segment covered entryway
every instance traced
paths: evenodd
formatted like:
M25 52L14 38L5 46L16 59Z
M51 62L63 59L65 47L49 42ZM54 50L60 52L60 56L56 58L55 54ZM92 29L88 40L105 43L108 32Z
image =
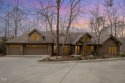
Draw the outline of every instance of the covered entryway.
M48 46L46 45L25 45L25 53L23 54L28 55L47 55L48 53Z
M20 55L20 45L8 45L8 53L6 54L11 55Z

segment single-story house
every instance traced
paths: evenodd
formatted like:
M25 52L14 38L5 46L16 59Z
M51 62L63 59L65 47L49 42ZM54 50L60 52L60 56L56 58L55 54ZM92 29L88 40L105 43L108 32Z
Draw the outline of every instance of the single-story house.
M68 55L76 54L77 55L89 55L95 52L95 51L100 55L118 55L120 51L120 45L122 44L118 39L111 35L107 35L100 40L99 44L96 43L97 39L94 33L88 33L74 32L70 32L66 41L64 48L63 54ZM6 54L9 55L53 55L57 53L55 42L51 33L52 32L46 31L48 32L42 32L36 29L33 29L32 31L24 33L20 36L16 37L5 42L6 44ZM60 51L64 40L65 34L66 33L60 32L60 40L59 38L60 46Z

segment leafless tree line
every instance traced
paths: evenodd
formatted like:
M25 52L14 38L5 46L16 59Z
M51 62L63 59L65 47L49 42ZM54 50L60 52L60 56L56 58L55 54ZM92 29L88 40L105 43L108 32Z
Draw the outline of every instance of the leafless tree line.
M38 0L38 2L40 5L40 9L36 10L36 16L40 17L40 19L35 18L35 20L33 20L34 25L33 23L32 26L29 22L29 26L28 25L28 23L26 21L28 14L26 14L25 10L24 10L21 8L19 0L13 0L15 1L13 7L6 11L2 11L0 12L4 12L4 16L0 18L2 18L2 22L4 23L5 33L9 34L7 30L9 30L10 27L13 28L11 34L12 32L13 36L17 36L18 31L23 28L24 32L26 30L22 27L28 26L28 27L33 28L37 27L37 25L39 25L40 21L44 26L46 31L49 30L53 31L54 30L56 29L56 21L57 21L56 17L57 11L56 13L57 1L55 0L56 1L46 0L49 2L45 3L48 5L43 5L45 4L44 1L40 0ZM109 31L108 33L112 34L117 37L118 36L120 35L121 37L124 33L122 32L121 34L117 35L119 32L123 31L124 20L124 10L125 1L123 0L123 3L118 6L119 5L115 5L114 0L104 0L104 4L98 2L95 8L91 8L94 10L89 10L91 11L86 13L93 15L92 16L90 19L90 26L92 25L92 21L98 23L98 21L100 24L101 20L103 20L105 27L108 27ZM80 2L84 2L80 0L68 0L68 5L66 9L67 9L66 14L64 15L59 14L60 17L58 18L60 19L59 26L61 27L60 30L64 30L64 27L66 31L68 31L70 26L72 26L74 21L78 20L79 14L81 14L85 11L82 9L84 6L85 5L80 5L79 6ZM63 2L66 0L61 0L60 3L61 10L63 7ZM123 15L121 16L118 15L118 14L120 10L123 10ZM102 10L100 9L101 7L102 6L104 7L103 14L100 15L100 14ZM0 6L2 5L4 0L1 0L0 2ZM100 27L100 25L95 25L98 27ZM2 7L0 7L0 10L2 10ZM24 19L26 23L25 25L24 23ZM54 37L56 36L53 33ZM119 27L121 28L116 28ZM95 26L94 24L93 26ZM94 30L94 27L93 28Z
M115 0L104 0L104 1L103 5L102 3L97 3L97 4L90 12L91 17L90 20L90 28L92 32L96 33L96 34L98 41L96 42L100 43L99 42L103 36L107 35L105 34L110 34L118 38L119 37L124 37L125 24L124 17L124 12L122 12L122 16L120 13L119 15L119 12L124 10L123 6L125 5L120 6L115 4L114 1ZM101 10L101 7L105 8L103 9L105 10Z
M122 3L120 3L116 5L115 1L114 3L115 0L104 0L104 1L103 5L102 3L97 3L95 7L96 8L93 8L90 12L91 17L90 20L90 30L96 34L96 36L97 40L95 41L98 45L96 46L98 46L102 38L107 35L112 35L116 37L116 38L120 38L120 39L123 43L124 46L125 38L125 33L124 35L125 27L125 22L124 17L125 13L124 12L125 0L122 0ZM102 6L104 10L101 10L101 8Z
M49 27L53 36L53 38L55 42L55 44L57 48L57 55L62 55L65 44L67 39L69 35L69 32L74 20L78 17L77 16L83 13L82 8L80 5L81 0L68 0L68 4L69 3L67 7L68 10L66 11L69 12L64 15L61 14L63 13L59 10L61 10L63 6L63 2L66 0L56 0L55 4L57 5L53 5L52 1L50 0L48 0L48 4L45 6L43 1L41 0L39 0L39 1L41 8L38 12L38 15L40 15L42 20L44 19L44 20ZM61 53L59 50L60 48L59 47L60 41L59 43L60 37L60 30L64 30L65 28L65 34L63 43ZM54 28L53 30L54 26L56 28L56 32L54 32Z

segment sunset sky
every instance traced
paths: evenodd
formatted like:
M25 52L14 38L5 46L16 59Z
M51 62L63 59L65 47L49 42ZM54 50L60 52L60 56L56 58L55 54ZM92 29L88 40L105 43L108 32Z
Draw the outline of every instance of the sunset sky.
M38 1L39 0L19 0L20 3L22 7L28 9L29 11L35 9L39 8L40 7ZM103 6L104 7L103 5L104 3L104 0L86 0L82 3L86 5L85 10L85 12L88 12L94 8L97 3L101 3L102 5L100 6L101 8L102 13L104 10ZM75 24L76 27L85 28L83 27L88 27L88 22L90 21L88 21L90 17L90 15L89 14L85 14L82 19L80 19L78 23ZM4 9L6 10L10 9L13 5L14 1L13 3L14 0L4 0ZM122 0L113 0L115 1L115 5L118 6L119 3L122 3ZM63 8L61 11L61 13L66 12L66 8ZM67 2L68 4L68 2L69 1L65 0L64 4L65 6ZM46 3L46 0L43 1ZM119 14L120 16L120 11ZM32 15L31 17L33 17Z

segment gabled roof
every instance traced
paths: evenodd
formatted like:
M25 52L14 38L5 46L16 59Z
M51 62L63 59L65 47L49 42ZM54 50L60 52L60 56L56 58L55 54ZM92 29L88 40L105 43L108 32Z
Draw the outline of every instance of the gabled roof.
M112 35L109 35L105 36L105 37L101 39L100 44L104 44L107 40L111 38L116 42L120 44L122 44L122 42L118 39Z
M92 37L92 35L90 33L86 32L87 33L83 33L79 35L73 43L74 44L76 44L80 39L81 38L85 35L88 35Z
M29 35L28 37L29 32L26 32L20 36L16 37L5 42L6 43L52 43L52 39L51 34L52 33L42 32L42 36L46 37L43 39L45 40L39 41L29 41Z
M56 43L53 41L53 37L50 31L42 32L36 29L33 29L32 31L28 32L26 32L20 36L14 38L7 41L6 43ZM88 44L97 44L96 39L97 41L97 39L95 35L95 33L86 33L74 32L70 32L70 34L67 39L66 42L66 44L76 44L80 39L82 37L86 34L91 36L92 37L91 42L85 43ZM33 32L34 31L36 31L40 34L42 35L40 36L44 36L44 40L40 41L29 41L29 36L27 36ZM100 44L102 44L111 37L112 39L113 37L113 41L114 40L120 44L122 43L118 40L118 39L111 35L106 35L108 36L103 36L105 37L101 39ZM66 37L62 36L61 36L59 41L61 45L62 43L63 45L64 39Z
M38 33L41 35L43 35L38 29L34 29L27 34L28 35L29 35L36 31Z
M85 35L84 34L80 34L82 35L79 35L73 43L74 44L76 44L80 39L81 38Z

